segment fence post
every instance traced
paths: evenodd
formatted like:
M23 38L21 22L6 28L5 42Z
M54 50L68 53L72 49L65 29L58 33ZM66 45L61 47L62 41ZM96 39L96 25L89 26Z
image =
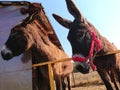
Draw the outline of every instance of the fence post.
M55 90L54 80L53 75L53 71L51 63L49 63L48 66L49 75L50 85L51 90Z

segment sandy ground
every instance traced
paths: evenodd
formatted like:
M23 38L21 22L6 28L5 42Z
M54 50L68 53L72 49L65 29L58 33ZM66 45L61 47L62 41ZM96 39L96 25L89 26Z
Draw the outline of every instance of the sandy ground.
M95 71L93 72L92 72L88 74L82 74L79 72L78 72L71 74L71 79L69 80L71 80L70 84L71 82L71 90L106 90L106 88L100 77L96 71ZM111 83L112 85L112 87L114 87L113 83ZM119 83L116 84L119 86ZM114 90L116 90L115 87Z
M93 85L89 86L81 86L72 88L72 90L106 90L104 85Z
M104 85L101 79L97 73L98 72L94 72L87 74L75 73L72 75L71 76L71 82L72 90L106 90Z

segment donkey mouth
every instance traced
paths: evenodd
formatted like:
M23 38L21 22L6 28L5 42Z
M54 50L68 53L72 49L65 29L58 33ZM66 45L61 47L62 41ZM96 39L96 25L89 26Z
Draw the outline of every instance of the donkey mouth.
M72 57L72 58L75 63L75 68L80 72L84 74L90 73L89 72L90 70L89 59L86 60L86 56L85 58L82 54L74 54Z
M12 56L14 55L7 53L8 54L4 54L2 51L1 54L1 55L3 59L8 61L9 60L14 57Z
M13 54L12 51L5 46L4 46L2 50L1 51L1 55L4 60L11 60L9 59L13 58Z

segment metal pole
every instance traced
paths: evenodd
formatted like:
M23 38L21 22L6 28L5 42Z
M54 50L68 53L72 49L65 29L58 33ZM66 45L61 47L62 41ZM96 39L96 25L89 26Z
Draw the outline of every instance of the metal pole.
M52 66L49 62L48 67L49 74L50 86L51 90L55 90L54 80L53 75L53 71Z

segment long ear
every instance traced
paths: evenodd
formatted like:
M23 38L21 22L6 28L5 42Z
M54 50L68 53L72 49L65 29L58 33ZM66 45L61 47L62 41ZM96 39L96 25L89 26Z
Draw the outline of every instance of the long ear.
M77 7L72 0L66 0L67 7L70 13L74 16L77 21L78 18L81 22L82 15Z
M69 29L72 23L72 21L65 19L59 16L60 15L53 14L53 18L54 16L55 20L59 22L59 24L60 24L65 27Z

